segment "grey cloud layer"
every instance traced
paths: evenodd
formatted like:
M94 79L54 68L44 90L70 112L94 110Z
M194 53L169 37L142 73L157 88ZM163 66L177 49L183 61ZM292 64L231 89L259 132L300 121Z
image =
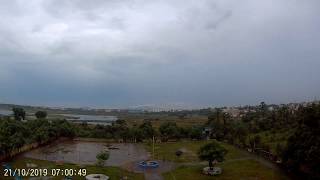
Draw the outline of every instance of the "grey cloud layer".
M5 102L59 105L124 106L153 103L181 102L194 105L225 105L255 103L263 100L275 103L293 101L309 100L319 96L320 83L318 78L320 74L316 67L320 67L320 37L318 31L320 27L320 3L316 0L301 1L297 0L265 0L261 1L249 0L240 1L234 0L213 0L195 1L170 0L162 1L132 0L89 0L49 0L33 0L27 1L17 0L2 3L0 7L0 83L1 101Z

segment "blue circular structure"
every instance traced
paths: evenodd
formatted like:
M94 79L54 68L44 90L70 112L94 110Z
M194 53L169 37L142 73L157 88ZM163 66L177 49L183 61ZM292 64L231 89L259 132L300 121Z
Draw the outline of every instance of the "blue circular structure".
M159 163L156 161L143 161L139 162L139 167L144 168L158 168L159 167Z

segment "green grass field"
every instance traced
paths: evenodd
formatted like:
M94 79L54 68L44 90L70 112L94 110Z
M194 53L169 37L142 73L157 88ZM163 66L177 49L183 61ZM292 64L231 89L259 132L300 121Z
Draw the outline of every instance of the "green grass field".
M172 161L175 162L199 162L198 156L197 153L201 146L205 145L207 143L211 141L178 141L180 142L175 142L159 143L155 144L155 153L154 157L155 159ZM231 159L242 158L247 155L243 153L238 149L230 145L224 143L220 143L228 150L228 154L226 155L226 159ZM180 157L176 157L175 152L180 149L181 149L186 152L184 152ZM152 144L150 143L146 145L146 149L150 152L152 152Z
M255 160L255 156L250 154L231 145L224 143L219 143L222 145L229 151L225 158L224 162L218 164L217 166L222 167L223 171L222 175L214 177L206 176L201 173L202 169L205 165L201 163L197 156L197 153L200 147L211 141L181 141L179 142L172 142L157 144L155 146L155 159L163 159L180 163L179 167L171 172L163 174L164 178L168 180L192 180L197 179L201 180L214 179L252 179L273 180L288 179L277 169L268 168L267 163L261 163L265 160ZM175 153L179 149L183 149L187 151L181 157L176 157ZM146 147L151 153L152 149L151 144L147 144Z
M26 163L30 163L35 164L37 165L36 169L78 169L76 170L82 169L86 169L87 173L87 175L90 174L104 174L110 177L110 180L118 180L122 177L126 176L131 180L143 180L144 178L143 174L130 173L117 167L99 167L91 165L85 166L81 166L72 164L68 164L58 165L54 162L24 158L19 158L15 159L12 165L13 168L26 169ZM74 175L72 179L77 180L82 180L85 178L78 175ZM59 180L63 179L63 176L59 176L57 177L53 177L53 180ZM9 179L11 178L6 178Z
M281 174L283 173L271 169L264 166L258 162L254 160L238 160L240 161L225 162L217 165L223 169L222 175L212 177L212 176L203 175L201 172L204 166L200 165L190 166L180 166L175 170L171 172L163 174L165 180L209 180L213 179L226 180L239 180L237 179L244 180L284 180L289 179L285 176Z

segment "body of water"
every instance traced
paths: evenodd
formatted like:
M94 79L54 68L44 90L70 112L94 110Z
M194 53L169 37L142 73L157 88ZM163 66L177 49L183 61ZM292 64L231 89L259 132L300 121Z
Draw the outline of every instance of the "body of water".
M10 115L14 113L10 110L0 109L0 115L8 116L9 115Z
M115 116L110 116L92 115L87 115L69 114L59 114L66 117L66 120L74 122L82 123L83 122L87 122L89 124L104 124L102 125L110 124L119 119Z

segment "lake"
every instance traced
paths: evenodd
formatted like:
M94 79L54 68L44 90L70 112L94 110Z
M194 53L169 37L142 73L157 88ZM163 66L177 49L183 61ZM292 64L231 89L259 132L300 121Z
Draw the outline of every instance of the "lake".
M0 109L0 115L8 116L9 115L10 115L14 113L10 110Z
M78 123L87 122L89 124L104 124L102 125L110 124L119 119L115 116L111 116L93 115L88 115L70 114L60 114L58 115L62 115L66 117L66 120Z

